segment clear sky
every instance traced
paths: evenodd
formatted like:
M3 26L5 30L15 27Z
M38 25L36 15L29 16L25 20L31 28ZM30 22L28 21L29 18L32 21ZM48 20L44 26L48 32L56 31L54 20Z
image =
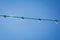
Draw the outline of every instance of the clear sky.
M23 20L25 21L18 19L13 18L9 18L3 19L1 16L0 18L0 40L60 40L60 23L56 24L54 22L48 21L44 21L30 20ZM58 0L0 0L0 15L9 15L22 16L27 17L38 18L51 19L56 19L60 20L60 1Z

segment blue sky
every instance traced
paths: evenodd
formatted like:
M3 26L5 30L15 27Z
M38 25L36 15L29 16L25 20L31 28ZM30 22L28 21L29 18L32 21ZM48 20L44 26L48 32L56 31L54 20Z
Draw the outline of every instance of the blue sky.
M55 22L47 21L40 21L42 22L35 20L25 20L23 21L19 19L12 18L8 18L4 19L1 17L0 18L0 40L60 40L60 23L58 24L53 23ZM51 19L56 19L60 20L60 1L58 0L0 0L0 15L9 15L22 16L27 17L38 18Z

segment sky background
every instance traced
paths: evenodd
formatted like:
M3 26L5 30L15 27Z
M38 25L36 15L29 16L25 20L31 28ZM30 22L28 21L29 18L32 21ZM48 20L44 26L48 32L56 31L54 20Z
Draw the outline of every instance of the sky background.
M54 23L56 22L49 21L45 21L31 20L24 20L12 18L8 18L4 19L1 17L0 18L0 40L60 40L60 23L56 24ZM35 18L51 19L56 19L60 20L60 1L58 0L0 0L0 15L10 15L21 16Z

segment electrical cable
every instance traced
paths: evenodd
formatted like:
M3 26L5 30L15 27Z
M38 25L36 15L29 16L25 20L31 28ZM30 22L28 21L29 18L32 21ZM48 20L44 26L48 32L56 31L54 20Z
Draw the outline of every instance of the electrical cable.
M60 22L60 20L59 20L47 19L35 18L24 17L16 16L12 16L4 15L0 15L0 16L5 18L9 17L16 18L27 19L37 20L42 21L49 21Z

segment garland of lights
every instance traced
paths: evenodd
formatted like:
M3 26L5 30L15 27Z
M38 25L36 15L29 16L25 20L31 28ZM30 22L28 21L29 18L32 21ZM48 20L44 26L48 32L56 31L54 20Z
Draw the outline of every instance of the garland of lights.
M60 20L59 20L47 19L35 18L24 17L16 16L12 16L4 15L0 15L1 16L5 18L9 17L16 18L27 19L37 20L42 21L53 21L57 23L58 22L60 22Z

